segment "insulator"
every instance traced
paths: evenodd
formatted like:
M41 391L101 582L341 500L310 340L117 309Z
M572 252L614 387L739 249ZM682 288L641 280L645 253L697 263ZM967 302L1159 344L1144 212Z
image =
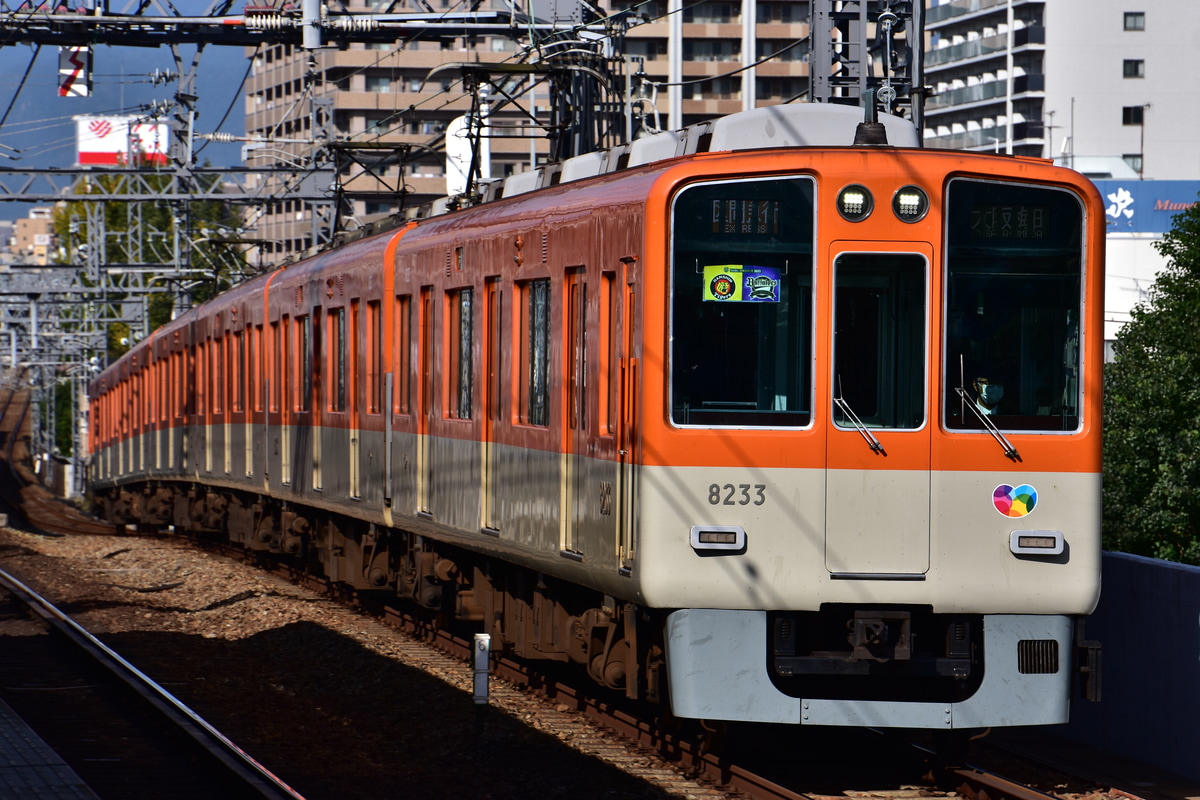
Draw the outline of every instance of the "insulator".
M366 32L378 30L379 26L378 20L373 17L358 16L360 17L335 17L323 20L323 27L328 29L346 32Z
M198 138L202 138L214 142L221 142L230 143L239 141L239 137L233 134L224 132L215 132L207 134L198 134Z
M294 26L294 22L290 19L279 15L254 15L244 17L244 24L247 29L254 30L281 30Z

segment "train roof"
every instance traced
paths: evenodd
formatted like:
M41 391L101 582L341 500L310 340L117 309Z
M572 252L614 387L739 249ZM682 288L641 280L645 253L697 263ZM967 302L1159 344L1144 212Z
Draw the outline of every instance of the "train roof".
M673 131L666 131L638 138L628 144L581 155L483 184L481 201L488 202L554 186L695 153L740 151L772 148L853 146L858 125L863 122L864 110L855 106L812 103L801 103L763 107L736 113ZM909 119L881 113L877 120L885 127L888 145L899 147L921 147L919 132ZM447 197L411 210L407 218L422 219L460 209L463 197Z

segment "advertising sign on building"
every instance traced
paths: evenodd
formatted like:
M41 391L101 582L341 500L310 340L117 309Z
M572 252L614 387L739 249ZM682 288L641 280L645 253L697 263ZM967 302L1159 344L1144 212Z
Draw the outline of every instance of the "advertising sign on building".
M80 115L73 118L77 125L77 161L78 165L127 166L160 165L167 163L168 140L168 126L164 123L147 122L138 117L113 115Z
M1200 181L1174 180L1153 180L1147 181L1125 180L1095 180L1095 184L1104 199L1109 234L1128 233L1164 233L1171 230L1174 216L1200 202Z

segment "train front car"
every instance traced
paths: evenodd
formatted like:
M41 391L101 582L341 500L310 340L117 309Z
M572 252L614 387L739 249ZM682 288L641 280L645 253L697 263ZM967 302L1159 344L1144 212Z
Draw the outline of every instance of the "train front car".
M1101 330L1104 216L1097 192L1083 177L1040 160L886 148L712 155L666 171L650 204L648 231L661 231L662 281L647 280L644 366L643 399L664 412L642 414L638 579L648 606L674 609L665 624L672 710L684 717L812 724L948 728L1061 723L1067 720L1074 671L1076 618L1091 612L1099 593Z

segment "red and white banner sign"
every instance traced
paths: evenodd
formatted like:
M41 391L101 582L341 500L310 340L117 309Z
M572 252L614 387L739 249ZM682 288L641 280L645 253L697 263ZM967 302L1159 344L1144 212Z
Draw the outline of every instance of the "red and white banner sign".
M103 116L81 115L73 117L77 125L77 164L82 165L131 166L146 165L159 165L167 163L169 128L165 123L145 122L134 116Z

